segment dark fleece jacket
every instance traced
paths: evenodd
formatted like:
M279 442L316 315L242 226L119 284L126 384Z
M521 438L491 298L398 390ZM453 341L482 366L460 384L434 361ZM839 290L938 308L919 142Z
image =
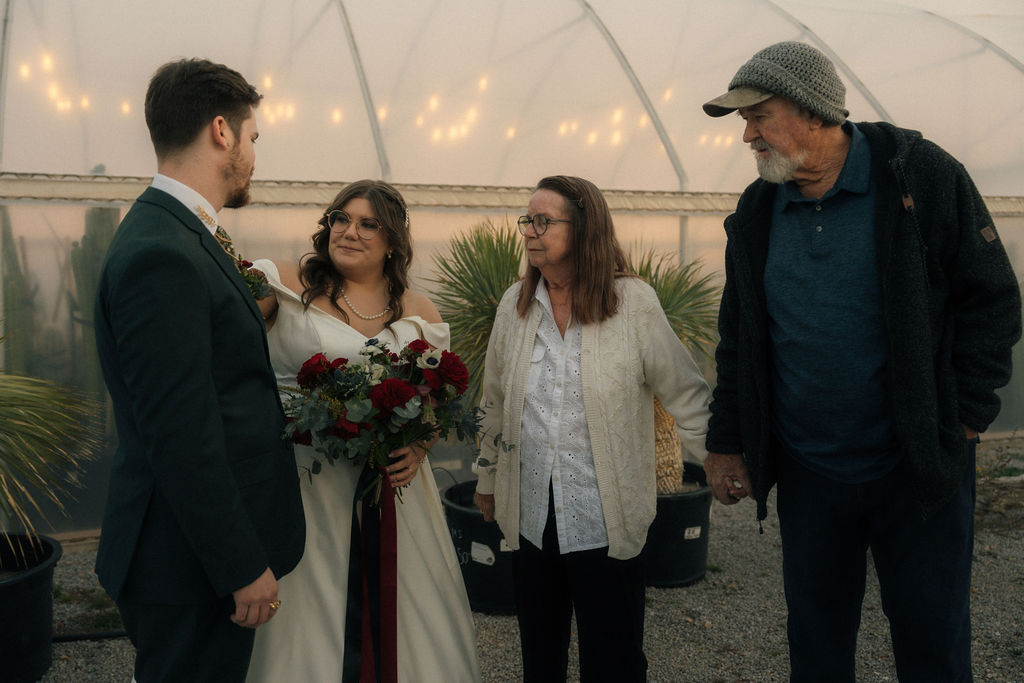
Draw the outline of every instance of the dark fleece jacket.
M962 424L982 433L997 415L1000 402L994 390L1010 381L1011 349L1021 334L1021 300L1017 280L982 199L962 164L917 132L882 123L857 123L870 145L872 176L878 186L875 223L877 261L888 344L887 377L889 411L916 501L926 517L951 498L969 460ZM766 496L776 480L776 455L770 425L773 398L764 278L776 185L757 179L741 196L735 213L726 218L726 279L719 317L720 342L716 351L718 374L706 444L710 452L744 454L752 479L758 519L767 517Z

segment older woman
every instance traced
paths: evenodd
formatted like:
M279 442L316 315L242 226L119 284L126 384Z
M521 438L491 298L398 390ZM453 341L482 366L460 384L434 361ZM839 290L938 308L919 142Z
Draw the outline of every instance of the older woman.
M709 391L693 360L670 327L652 287L629 274L627 260L616 239L610 211L600 191L588 180L556 175L540 181L519 224L529 261L525 278L506 291L498 309L488 346L483 387L486 432L501 437L500 446L487 438L475 468L479 476L475 499L487 520L496 519L515 554L516 604L520 627L525 682L566 679L571 614L576 612L581 680L644 681L647 664L643 647L645 581L640 556L656 506L653 400L655 394L675 420L685 447L703 459Z

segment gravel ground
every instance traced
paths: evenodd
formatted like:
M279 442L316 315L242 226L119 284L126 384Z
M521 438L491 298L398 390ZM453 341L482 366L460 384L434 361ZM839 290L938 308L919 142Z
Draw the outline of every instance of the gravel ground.
M709 540L708 573L704 579L686 588L648 589L645 648L650 663L649 680L660 682L785 681L788 677L788 651L785 634L786 613L781 578L781 548L773 506L760 535L751 502L728 507L713 504ZM987 474L1008 466L1024 468L1024 438L984 445L979 451L978 519L972 592L972 612L974 675L977 681L1015 682L1024 678L1024 495L1024 476L990 478ZM101 598L85 599L99 589L92 571L95 543L68 544L56 572L55 626L58 633L96 632L118 627ZM126 638L107 640L54 643L53 667L42 680L48 683L130 682L133 651ZM856 658L858 681L896 681L888 629L873 574L870 570ZM521 679L516 618L475 614L478 650L485 682L514 681ZM578 680L574 652L570 661L570 680ZM86 598L68 601L66 595Z

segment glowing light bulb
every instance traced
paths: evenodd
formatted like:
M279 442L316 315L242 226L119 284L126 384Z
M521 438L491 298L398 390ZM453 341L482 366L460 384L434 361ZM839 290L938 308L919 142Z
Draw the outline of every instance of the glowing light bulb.
M377 113L379 121L385 121L388 115L388 111L387 107L383 106L378 109Z
M44 53L41 58L41 67L44 72L51 72L54 66L54 62L52 57L49 53Z
M646 112L639 117L638 123L638 127L644 128L649 124L649 119Z
M58 99L60 92L59 88L57 84L52 83L47 87L47 92L49 99L56 101Z
M22 63L19 68L19 75L23 80L27 80L31 75L31 70L28 64Z
M331 114L331 119L334 124L339 124L342 122L343 118L342 112L340 108L334 108Z
M477 110L475 107L471 107L467 112L466 116L468 123L474 123L477 118Z
M442 132L440 128L435 128L432 133L432 141L436 143L440 141L442 137Z
M562 122L559 126L558 133L561 136L565 136L568 131L568 125L566 122Z
M612 121L614 124L618 124L622 122L623 116L623 111L620 107L613 112Z
M86 110L90 108L91 104L90 99L86 96L82 96L80 100L80 105L81 109Z
M622 138L621 131L615 130L611 137L611 145L616 146L620 143Z
M132 109L131 104L128 100L124 100L121 104L121 112L123 115L127 115L131 114Z
M295 105L292 103L288 103L285 109L285 117L290 120L294 118L295 114Z
M428 107L429 111L437 111L439 107L439 97L435 95L430 97L428 103Z
M708 134L704 134L699 137L698 141L700 145L706 145L708 140Z
M486 90L488 86L488 78L485 76L481 76L478 82L478 89L481 93Z
M598 139L598 133L595 131L591 131L587 138L587 144L592 145L596 143Z
M506 131L506 138L508 139L512 139L516 137L517 132L515 127L509 127Z
M673 95L673 89L671 88L667 88L664 93L663 96L663 101L666 102L670 101Z
M268 75L263 78L263 87L266 91L273 87L273 81L272 76Z
M416 122L416 126L419 127L423 127L423 126L425 122L424 116L422 114L417 116Z

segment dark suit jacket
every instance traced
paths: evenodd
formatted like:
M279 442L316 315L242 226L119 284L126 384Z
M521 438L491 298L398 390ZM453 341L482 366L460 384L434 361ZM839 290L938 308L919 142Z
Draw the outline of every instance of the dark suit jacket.
M278 578L295 567L304 549L305 526L291 445L282 438L284 417L269 359L262 317L233 263L199 219L176 199L151 187L142 194L120 224L108 252L101 277L95 313L97 345L117 423L119 443L112 468L96 568L101 584L115 600L124 592L137 602L187 604L225 596L257 579L268 565Z

